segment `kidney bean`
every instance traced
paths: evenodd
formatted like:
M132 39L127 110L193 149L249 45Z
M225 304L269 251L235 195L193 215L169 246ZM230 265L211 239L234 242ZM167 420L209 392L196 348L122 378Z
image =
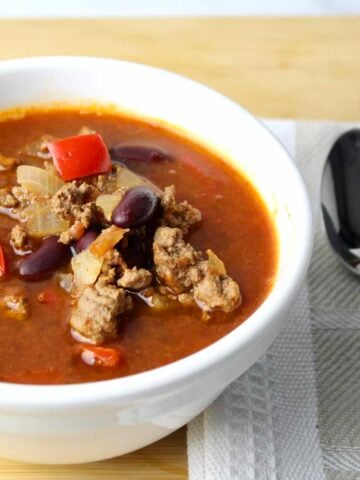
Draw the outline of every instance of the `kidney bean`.
M116 226L124 228L130 228L142 226L144 225L152 219L157 209L159 203L159 199L153 190L144 186L132 187L127 191L119 203L115 208L112 215L112 221Z
M110 155L112 159L116 161L126 160L149 161L162 161L169 158L163 151L158 148L138 145L118 145L110 149Z
M88 230L81 239L76 242L75 247L76 252L79 253L87 249L92 242L98 237L98 232L95 230Z
M59 236L52 236L45 239L39 248L34 252L25 257L20 264L19 273L23 276L31 276L54 270L66 263L70 258L71 254L69 245L58 242Z

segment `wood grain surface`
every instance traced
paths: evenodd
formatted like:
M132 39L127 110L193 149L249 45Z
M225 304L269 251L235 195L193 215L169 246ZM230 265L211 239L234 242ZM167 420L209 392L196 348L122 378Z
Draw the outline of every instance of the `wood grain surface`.
M360 74L360 17L347 17L317 18L266 19L257 18L207 19L118 19L56 20L8 20L0 21L0 58L8 58L35 55L90 55L120 58L151 64L181 73L212 86L233 98L258 115L297 118L357 119L360 102L359 78Z
M0 59L41 55L81 55L120 58L154 65L180 73L207 84L233 98L257 115L271 117L315 119L358 120L360 115L360 17L266 18L105 19L47 20L0 20ZM182 430L140 451L113 460L78 466L33 466L0 459L0 480L61 479L67 480L154 479L174 480L187 478L185 430Z

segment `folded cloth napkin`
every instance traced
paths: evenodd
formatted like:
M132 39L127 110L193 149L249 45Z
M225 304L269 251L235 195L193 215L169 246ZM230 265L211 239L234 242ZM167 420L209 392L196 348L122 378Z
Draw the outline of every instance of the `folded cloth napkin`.
M320 184L322 167L332 144L340 134L357 125L346 123L274 121L264 121L291 153L303 174L311 196L316 225L314 252L306 283L283 329L267 353L249 370L236 381L202 414L188 425L189 480L360 480L360 281L344 271L330 250L325 234L320 212Z

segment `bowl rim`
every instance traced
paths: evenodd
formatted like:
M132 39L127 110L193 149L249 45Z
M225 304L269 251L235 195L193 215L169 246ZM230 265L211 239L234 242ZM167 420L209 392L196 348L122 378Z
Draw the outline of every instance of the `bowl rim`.
M256 341L267 328L293 300L304 278L310 261L313 239L313 220L309 196L303 178L289 154L270 130L243 107L227 97L205 85L183 76L169 71L148 65L110 58L73 56L42 56L4 60L0 62L0 75L11 72L19 73L23 70L39 69L47 67L62 68L74 65L84 67L95 63L114 67L137 68L145 72L155 72L170 79L174 78L186 82L189 87L200 88L212 97L236 107L241 115L246 117L246 121L253 124L262 135L266 135L282 154L283 162L287 169L287 175L293 175L298 185L297 197L300 208L300 212L297 219L303 233L302 239L296 239L296 255L290 256L287 277L280 284L275 286L261 305L241 324L229 333L207 347L184 358L164 366L129 376L94 382L60 385L37 385L0 382L0 405L1 409L46 410L72 409L87 406L92 406L110 402L127 403L151 395L159 395L173 389L180 388L185 384L195 381L197 377L210 373L215 365L236 354L238 350Z

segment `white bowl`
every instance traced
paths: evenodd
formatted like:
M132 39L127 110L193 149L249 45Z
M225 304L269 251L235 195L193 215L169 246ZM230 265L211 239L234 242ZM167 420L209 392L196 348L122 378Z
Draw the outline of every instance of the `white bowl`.
M274 287L264 303L239 327L212 345L184 359L163 367L128 377L94 383L56 386L37 386L0 383L0 456L23 461L41 463L78 463L99 460L127 453L160 439L188 422L203 410L234 380L251 366L266 350L277 335L300 288L310 260L313 229L309 200L303 180L289 155L268 130L244 109L225 97L204 86L177 75L147 66L109 59L66 57L41 57L0 62L0 110L21 106L64 102L77 104L96 102L116 105L119 109L168 122L221 154L225 160L244 172L254 182L272 213L278 233L280 250L280 263Z

